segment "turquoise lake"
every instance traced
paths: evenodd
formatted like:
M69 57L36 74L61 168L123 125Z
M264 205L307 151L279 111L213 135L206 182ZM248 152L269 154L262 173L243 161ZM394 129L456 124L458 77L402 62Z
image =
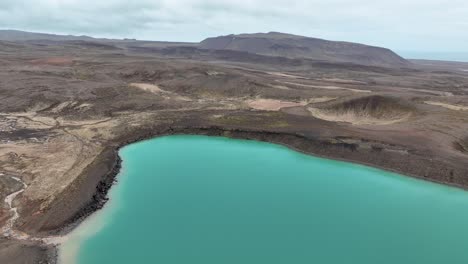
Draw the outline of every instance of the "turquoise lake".
M349 263L369 264L468 263L468 192L360 165L308 156L277 145L253 141L201 136L167 136L132 144L121 149L120 154L123 160L123 167L118 177L118 182L110 191L110 200L104 209L91 216L70 234L68 241L59 248L60 264L152 263L171 264L341 264Z

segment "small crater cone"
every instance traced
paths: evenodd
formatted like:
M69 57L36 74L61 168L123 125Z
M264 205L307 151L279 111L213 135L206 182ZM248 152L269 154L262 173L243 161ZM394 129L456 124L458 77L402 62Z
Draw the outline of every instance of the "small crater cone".
M360 97L337 102L333 102L309 109L312 115L317 118L329 121L340 122L346 122L358 125L386 125L405 121L415 113L415 109L404 101L396 98L379 95L371 95L373 96Z

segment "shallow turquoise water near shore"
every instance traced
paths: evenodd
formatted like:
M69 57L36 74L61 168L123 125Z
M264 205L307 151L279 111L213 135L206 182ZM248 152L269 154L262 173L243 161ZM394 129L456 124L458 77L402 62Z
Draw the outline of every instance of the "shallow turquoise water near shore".
M79 226L60 249L60 263L92 264L97 263L231 264L280 264L397 263L403 264L426 263L468 263L468 192L399 175L360 165L308 156L277 145L252 141L200 136L168 136L132 144L122 149L123 168L118 177L119 182L110 192L111 201L103 209Z

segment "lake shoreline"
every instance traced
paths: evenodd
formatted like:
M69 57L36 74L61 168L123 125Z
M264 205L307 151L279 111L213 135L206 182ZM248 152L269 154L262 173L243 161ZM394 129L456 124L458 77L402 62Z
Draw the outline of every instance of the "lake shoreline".
M406 170L399 168L391 168L378 164L349 158L349 154L355 153L356 150L354 145L349 143L329 144L328 142L318 139L314 139L295 133L233 129L211 126L205 127L168 127L157 130L144 132L138 135L133 135L122 139L109 147L98 156L92 166L76 180L69 192L65 191L64 193L71 194L72 200L79 201L79 203L73 203L75 213L71 216L56 229L45 231L50 234L60 234L65 235L70 232L89 216L103 207L108 200L107 194L116 181L116 178L120 171L122 161L118 153L121 148L130 144L158 137L174 135L196 135L219 136L236 139L254 140L281 145L298 152L313 156L359 164L401 174L407 176L453 187L467 190L468 186L444 181L431 178ZM84 188L88 188L94 185L94 191L87 197L83 197L80 191ZM48 262L53 263L57 263L57 258L58 254L49 254ZM378 150L372 150L364 156L374 156L379 152L384 159L385 154ZM47 246L51 252L57 252L58 248L55 246ZM102 163L106 163L107 171L103 174ZM317 151L321 148L332 148L332 151ZM61 208L55 206L58 213ZM99 167L98 171L93 167ZM83 206L75 206L79 204Z

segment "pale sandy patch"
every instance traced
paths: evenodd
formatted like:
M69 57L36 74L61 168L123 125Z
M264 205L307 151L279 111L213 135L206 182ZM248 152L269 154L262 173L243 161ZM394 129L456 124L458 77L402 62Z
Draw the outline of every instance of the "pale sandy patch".
M46 129L51 127L55 125L56 121L51 117L40 116L35 112L18 112L14 113L0 113L0 116L9 120L15 120L15 126L9 128L12 129L26 128L33 129ZM0 122L0 131L6 125L7 126L9 125L5 122Z
M354 125L388 125L404 121L411 116L410 112L409 114L398 117L392 118L376 118L369 115L363 114L357 114L353 111L349 111L344 113L337 114L330 111L320 109L316 108L308 108L312 116L316 118L328 121L335 122L345 122L350 123Z
M337 90L347 90L360 93L368 93L372 92L370 90L356 89L343 87L335 86L327 86L311 85L298 83L288 82L283 82L281 83L287 84L294 85L298 86L311 88L318 89Z
M363 85L367 84L366 82L354 80L349 79L333 78L323 78L318 80L329 82L339 83L346 84L359 84Z
M399 87L394 90L404 90L417 92L430 94L434 95L443 96L449 97L454 96L453 93L449 92L437 91L433 90L421 89L407 88Z
M57 105L57 106L50 110L50 111L54 113L58 113L62 111L64 109L72 104L72 101L67 101L63 102Z
M286 86L282 85L271 85L271 87L283 90L290 90L290 88Z
M281 108L299 106L304 106L309 102L305 101L297 102L268 99L255 99L257 100L253 100L247 101L248 106L254 109L260 110L273 111L277 111L281 109Z
M158 85L145 83L131 83L130 86L133 87L141 89L145 91L147 91L155 93L159 93L164 92Z
M83 111L81 110L85 110L91 108L93 105L89 103L82 103L81 105L74 107L77 109Z
M132 87L138 88L143 90L157 94L162 94L163 99L171 99L188 102L193 100L190 98L185 96L179 95L177 93L166 91L162 89L157 85L156 84L140 83L130 83L129 85ZM222 73L217 73L220 74Z
M276 76L289 78L300 79L305 79L305 77L294 75L278 72L266 72L267 74Z
M72 120L61 117L56 118L56 120L60 125L65 126L76 126L74 127L88 126L100 124L105 123L114 125L118 124L118 122L114 120L111 119L113 118L90 119L84 120Z
M186 102L190 102L193 101L190 97L178 95L173 98L173 99Z
M206 73L207 75L212 76L225 75L225 74L224 72L212 71L207 71Z
M468 111L468 107L466 106L462 106L450 104L440 102L430 101L425 101L426 104L440 106L449 109L459 111Z

